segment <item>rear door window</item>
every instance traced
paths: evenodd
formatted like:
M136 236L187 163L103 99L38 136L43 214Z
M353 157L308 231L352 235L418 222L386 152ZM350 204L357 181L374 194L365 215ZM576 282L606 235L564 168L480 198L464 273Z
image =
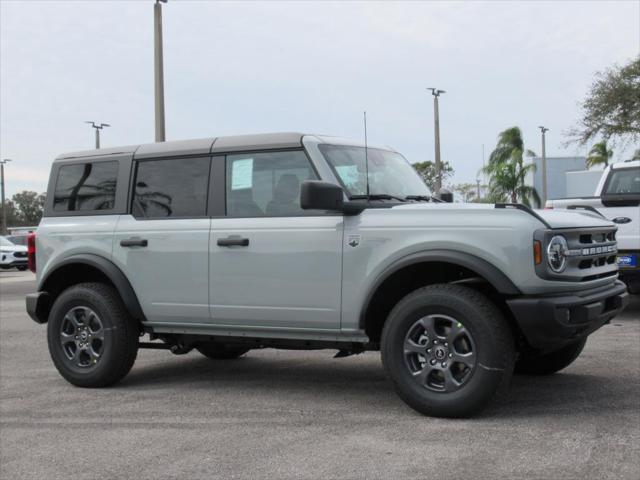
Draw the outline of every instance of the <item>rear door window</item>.
M202 217L206 215L207 196L211 161L209 157L154 160L140 161L137 165L134 194L132 204L132 212L135 217L142 218L187 218Z
M59 212L112 210L115 204L118 169L118 161L106 161L104 162L95 162L66 165L59 168L54 195L53 210Z

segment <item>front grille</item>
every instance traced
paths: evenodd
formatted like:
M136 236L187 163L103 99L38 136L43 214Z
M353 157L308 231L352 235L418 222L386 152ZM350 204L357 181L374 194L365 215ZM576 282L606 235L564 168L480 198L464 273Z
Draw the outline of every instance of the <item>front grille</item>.
M14 257L19 258L27 258L27 252L14 252Z
M617 227L604 227L602 228L548 230L544 232L543 248L545 257L544 268L537 269L538 274L544 278L568 281L584 282L616 276L618 272L616 261L617 248L616 235ZM568 246L568 255L566 268L562 273L556 273L547 267L546 256L546 246L551 238L556 235L562 235L566 238Z

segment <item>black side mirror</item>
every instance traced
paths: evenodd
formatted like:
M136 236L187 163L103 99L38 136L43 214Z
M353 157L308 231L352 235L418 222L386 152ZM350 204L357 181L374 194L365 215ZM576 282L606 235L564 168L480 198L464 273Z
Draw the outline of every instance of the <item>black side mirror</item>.
M441 188L437 194L436 197L437 198L443 202L450 203L452 203L454 198L453 197L453 193L448 190L444 188Z
M302 182L300 193L300 205L302 209L326 210L335 211L342 211L344 204L344 193L341 187L332 183L321 181L310 180Z

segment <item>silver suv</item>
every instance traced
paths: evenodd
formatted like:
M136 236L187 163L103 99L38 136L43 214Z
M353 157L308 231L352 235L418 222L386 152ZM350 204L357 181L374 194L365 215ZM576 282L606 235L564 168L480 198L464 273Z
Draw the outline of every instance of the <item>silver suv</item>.
M396 151L333 137L285 133L201 139L63 154L53 162L43 220L29 242L29 263L37 273L37 292L26 297L28 314L38 323L48 323L48 342L52 360L63 377L76 386L105 387L122 379L132 367L139 348L165 348L178 355L195 349L209 358L230 360L260 348L335 349L340 357L380 349L384 366L402 399L417 411L434 416L467 416L477 412L508 384L512 373L549 374L568 366L581 353L588 335L612 319L629 302L625 286L617 279L615 225L589 212L534 211L519 204L454 204L437 202L409 163Z

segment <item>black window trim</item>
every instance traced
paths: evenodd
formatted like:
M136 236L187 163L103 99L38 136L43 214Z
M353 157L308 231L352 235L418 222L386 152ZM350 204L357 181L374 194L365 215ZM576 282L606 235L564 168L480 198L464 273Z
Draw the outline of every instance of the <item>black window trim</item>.
M127 209L126 213L137 221L157 221L199 219L206 219L211 218L209 214L210 202L210 196L212 188L212 169L213 159L212 155L200 153L199 154L163 156L136 159L134 157L131 165L131 169L129 189L127 201ZM138 217L133 214L133 203L135 196L135 187L138 171L138 165L141 163L157 161L168 161L172 160L177 161L195 158L205 158L209 160L209 166L207 178L206 196L205 203L205 211L204 215L177 216L161 217Z
M224 174L221 181L222 185L224 214L219 216L213 216L210 218L221 219L241 219L264 218L311 218L319 216L336 216L343 217L343 212L327 211L320 211L316 214L276 215L244 216L232 216L228 214L226 202L227 166L228 166L227 157L248 154L267 153L290 152L301 151L305 156L318 180L322 180L317 168L304 146L299 147L282 148L266 149L256 149L239 151L221 152L217 152L215 156L222 157L222 163L224 167Z

